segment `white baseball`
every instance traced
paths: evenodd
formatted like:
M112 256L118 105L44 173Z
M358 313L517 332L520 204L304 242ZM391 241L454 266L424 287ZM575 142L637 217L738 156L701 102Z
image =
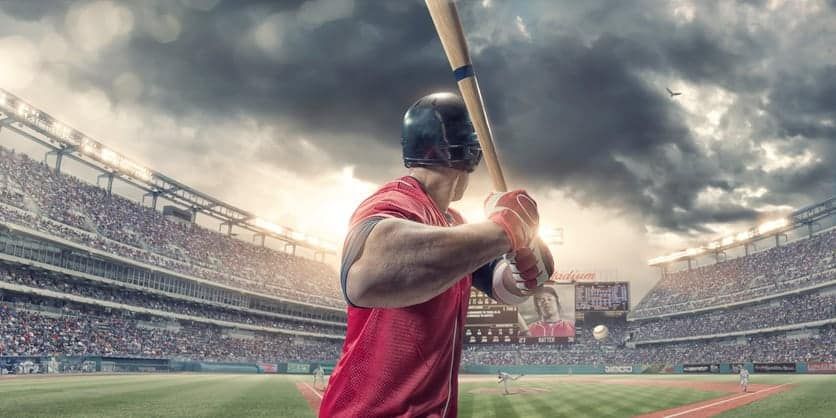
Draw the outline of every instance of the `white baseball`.
M604 325L598 325L593 328L593 335L596 340L601 340L607 337L609 332L607 327Z

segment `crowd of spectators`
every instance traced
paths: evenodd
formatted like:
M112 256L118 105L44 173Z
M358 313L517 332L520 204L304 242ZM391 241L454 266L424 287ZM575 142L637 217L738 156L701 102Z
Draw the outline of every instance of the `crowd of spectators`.
M297 320L284 319L254 311L244 311L177 299L159 295L106 285L61 274L31 269L24 270L10 266L0 266L0 281L16 284L33 288L46 289L61 293L76 295L98 300L198 317L230 322L288 330L301 331L342 336L345 332L345 324L328 325L301 318Z
M734 259L714 264L666 274L631 313L637 319L745 300L831 281L836 279L836 229L831 229L807 238Z
M180 328L172 329L161 323L159 327L149 326L154 319L125 311L109 310L63 302L60 313L42 312L25 308L33 306L42 306L43 301L27 300L37 305L20 303L26 298L16 297L14 305L0 301L0 356L49 356L53 355L80 356L87 355L168 358L215 361L323 361L337 359L342 341L336 340L306 338L270 333L252 333L246 337L237 336L220 327L194 322L181 322Z
M828 291L817 292L774 299L756 304L730 309L715 310L682 316L644 320L636 324L635 333L637 340L652 340L693 336L700 336L759 329L810 322L825 319L836 319L836 288L832 288Z
M25 155L0 147L0 203L16 208L0 206L0 220L17 224L94 248L189 275L264 294L328 306L341 307L345 305L340 295L336 272L326 264L246 242L193 224L185 224L167 219L158 211L122 197L68 175L56 173L43 163L34 160Z
M603 342L593 339L590 326L578 324L575 343L548 345L468 345L463 353L463 362L483 364L603 364L827 361L834 362L836 329L832 324L812 329L807 335L776 333L674 343L640 344L648 340L717 334L836 318L836 295L830 290L790 296L738 307L652 320L657 315L721 305L836 280L836 229L808 238L720 263L667 274L631 313L637 322L607 321L611 333ZM0 147L0 221L12 223L137 261L257 293L328 306L344 307L335 272L326 264L259 246L194 225L170 221L158 212L67 175L55 173L44 164ZM118 355L224 361L336 360L343 341L291 336L267 332L251 332L247 338L215 325L190 321L177 321L178 327L146 325L173 320L62 300L0 292L0 355ZM341 335L345 325L330 325L302 320L291 320L99 284L65 275L1 267L0 281L122 304L242 324ZM4 299L15 303L2 305Z
M580 335L576 342L545 347L536 345L506 345L468 346L463 353L463 364L502 365L608 365L704 363L773 362L815 361L836 362L836 327L831 325L810 330L810 336L782 334L760 334L744 337L647 345L639 345L634 348L622 347L616 344L598 343Z

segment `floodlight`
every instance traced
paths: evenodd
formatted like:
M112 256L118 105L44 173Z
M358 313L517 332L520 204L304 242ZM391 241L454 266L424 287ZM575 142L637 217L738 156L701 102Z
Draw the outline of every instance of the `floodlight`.
M685 251L686 255L691 256L693 256L701 254L704 250L701 248L690 248L686 250Z
M769 221L762 224L757 227L758 234L763 234L775 230L782 228L788 225L789 221L785 218L781 218L775 220Z

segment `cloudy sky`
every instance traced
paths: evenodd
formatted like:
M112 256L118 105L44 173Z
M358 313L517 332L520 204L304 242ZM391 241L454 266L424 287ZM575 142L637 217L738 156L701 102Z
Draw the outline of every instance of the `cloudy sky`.
M645 265L646 259L736 231L794 208L820 201L836 193L836 1L527 1L473 0L458 3L509 184L529 189L541 203L545 224L565 229L565 245L555 248L561 270L598 269L634 281L634 294L642 294L657 275ZM296 1L184 0L106 1L0 0L0 86L99 140L161 172L270 220L339 241L354 205L378 185L402 173L399 142L401 116L410 103L426 93L456 88L423 1L320 0ZM460 209L471 219L480 217L479 204L490 187L486 169L480 168ZM8 133L0 133L0 145L25 149L24 141ZM670 98L666 86L683 95Z

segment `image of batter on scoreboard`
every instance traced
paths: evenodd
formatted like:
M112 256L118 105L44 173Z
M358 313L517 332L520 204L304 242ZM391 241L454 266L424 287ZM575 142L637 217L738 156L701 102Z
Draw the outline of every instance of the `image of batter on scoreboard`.
M520 329L519 337L560 337L559 341L573 341L575 333L575 289L573 284L566 284L560 285L548 283L535 291L531 299L518 307L518 325Z

